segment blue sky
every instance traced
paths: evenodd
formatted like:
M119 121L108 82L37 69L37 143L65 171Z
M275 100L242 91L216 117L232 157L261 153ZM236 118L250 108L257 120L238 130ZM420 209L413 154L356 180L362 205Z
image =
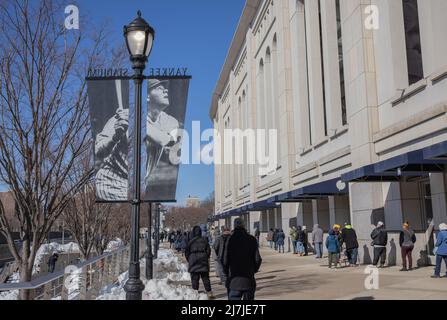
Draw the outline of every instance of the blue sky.
M187 131L191 132L191 121L200 121L202 130L213 127L208 116L211 97L244 6L245 0L218 1L214 0L123 0L78 0L76 2L80 12L81 22L79 28L83 28L83 21L87 16L95 25L106 20L111 28L112 40L116 46L124 44L122 33L124 25L135 19L138 8L142 11L142 15L156 31L156 41L147 67L187 67L193 78L190 86L188 106L185 127ZM178 203L183 205L185 198L189 195L205 198L214 190L214 175L212 166L200 165L182 165L180 169L177 196ZM72 4L73 1L66 0L66 5Z

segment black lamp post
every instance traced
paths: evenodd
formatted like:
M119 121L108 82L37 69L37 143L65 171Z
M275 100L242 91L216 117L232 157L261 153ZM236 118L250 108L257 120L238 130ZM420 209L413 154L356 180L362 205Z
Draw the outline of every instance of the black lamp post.
M154 30L149 25L141 16L141 11L138 11L138 17L127 26L124 27L124 35L132 64L135 73L134 77L135 89L135 117L134 140L134 149L133 153L134 157L133 195L132 206L132 222L131 249L129 269L129 278L124 288L126 292L126 300L141 300L144 286L140 278L139 247L139 225L141 197L140 189L141 175L141 133L142 93L143 72L145 68L146 63L151 52L154 38Z
M153 278L153 263L152 242L152 203L149 203L148 208L148 223L147 244L147 248L145 258L145 271L146 279L148 280L152 280Z
M160 221L161 205L159 202L156 206L155 226L155 241L154 256L157 260L158 256L159 244L160 235L159 231L160 227Z

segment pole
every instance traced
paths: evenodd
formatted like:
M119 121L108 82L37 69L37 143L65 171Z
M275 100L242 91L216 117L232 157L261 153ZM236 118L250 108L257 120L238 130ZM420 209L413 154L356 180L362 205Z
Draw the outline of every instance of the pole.
M158 257L159 243L160 235L159 237L160 221L160 209L161 205L162 204L158 203L156 208L155 227L155 245L154 256L156 260Z
M126 294L126 300L141 300L144 286L140 278L139 247L139 221L141 197L140 189L141 169L141 130L142 96L143 68L135 68L135 74L134 78L135 88L135 116L133 162L134 160L133 167L134 171L133 180L133 199L132 204L131 247L129 267L129 278L124 287Z
M153 279L153 264L152 243L152 230L151 232L152 226L152 203L149 203L148 208L148 221L147 242L146 258L145 263L146 261L145 271L146 279L149 280Z

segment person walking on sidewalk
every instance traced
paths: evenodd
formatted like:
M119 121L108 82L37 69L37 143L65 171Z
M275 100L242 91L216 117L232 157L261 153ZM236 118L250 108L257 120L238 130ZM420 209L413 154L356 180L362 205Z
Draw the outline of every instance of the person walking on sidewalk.
M256 239L246 231L243 219L237 218L234 222L234 230L225 249L223 263L224 269L227 276L227 287L229 290L229 300L254 300L255 298L256 285L255 274L259 271L262 261L257 244Z
M305 251L304 249L305 237L306 235L301 226L298 226L297 231L297 246L296 250L298 255L301 256L303 256Z
M231 230L226 226L222 228L222 233L216 240L214 244L214 248L216 255L217 269L218 273L221 283L219 284L224 285L225 285L226 281L226 276L224 270L222 260L223 262L223 257L225 248L227 244L228 240L231 235Z
M274 249L276 252L277 248L277 239L279 231L278 229L274 229L273 237Z
M312 231L312 243L315 249L316 256L317 260L323 257L323 238L324 234L323 229L318 225L320 224L315 224Z
M292 226L292 227L289 232L290 238L292 243L293 253L294 254L296 254L296 250L297 234L297 230L295 226Z
M214 299L210 281L209 274L210 269L209 260L211 252L210 246L207 238L202 237L202 231L199 226L195 226L192 231L191 238L188 243L185 249L185 256L188 263L188 271L191 275L191 279L192 285L193 290L199 290L199 282L200 278L201 278L209 299Z
M277 235L277 242L278 252L281 253L281 249L282 249L282 253L284 253L284 249L285 235L282 229L280 229Z
M303 225L302 230L304 234L303 242L304 252L304 256L308 256L308 233L307 228L308 227L304 226Z
M333 263L337 268L339 263L340 245L339 240L337 235L336 235L334 230L329 230L329 235L326 240L326 247L328 251L328 256L329 268L333 270Z
M372 240L372 244L374 248L374 252L373 265L376 266L379 262L380 258L380 263L379 267L382 268L384 267L386 259L386 248L388 241L388 237L387 232L382 221L379 221L376 228L372 231L371 236Z
M440 278L441 266L443 260L444 260L447 269L447 224L443 223L439 225L439 229L440 231L437 236L437 241L435 246L436 250L436 261L435 274L431 277L434 278ZM446 276L445 276L447 279L447 272L446 270Z
M341 232L341 239L340 247L342 247L344 243L345 244L346 250L346 255L348 259L350 267L354 267L358 266L357 264L358 250L359 246L356 233L355 231L350 224L346 224L344 228Z
M402 259L403 267L400 271L408 271L412 270L412 254L416 240L416 236L414 231L410 227L409 223L407 222L403 224L403 229L400 233L399 239L399 243L401 248L401 255ZM408 259L408 269L407 266L407 257Z

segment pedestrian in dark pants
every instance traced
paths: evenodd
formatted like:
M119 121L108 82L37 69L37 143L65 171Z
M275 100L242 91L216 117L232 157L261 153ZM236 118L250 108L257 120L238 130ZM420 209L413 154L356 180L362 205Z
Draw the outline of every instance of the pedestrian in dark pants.
M55 268L57 260L58 260L59 255L56 253L55 253L49 258L48 262L49 270L50 273L54 273Z
M304 233L304 237L303 241L304 240L303 244L304 250L304 256L308 256L308 236L307 227L305 226L302 227L302 232Z
M277 242L278 252L281 253L281 249L283 254L284 252L285 235L282 229L278 232L277 237Z
M278 229L275 229L273 235L274 250L276 251L277 249L277 238L279 231Z
M379 267L382 268L384 267L386 259L386 248L388 240L388 236L386 231L384 227L384 223L380 221L379 221L376 228L372 231L371 235L372 241L373 239L372 244L374 248L374 255L373 264L375 267L379 263L379 259L380 259L380 263Z
M199 290L199 282L200 278L201 278L209 299L214 299L214 296L212 292L211 285L209 277L209 269L210 271L209 261L211 250L207 238L203 238L201 229L198 225L192 229L191 238L188 243L185 249L185 256L188 263L188 271L191 275L191 279L192 285L193 290Z
M447 224L443 223L439 225L439 229L440 231L437 236L437 241L435 245L436 251L436 261L435 274L430 277L435 278L440 278L441 267L442 261L444 261L447 268ZM447 277L447 270L446 272L446 279Z
M358 248L359 246L356 233L355 231L350 224L346 224L344 228L341 232L341 240L340 247L342 247L344 243L345 244L346 250L346 255L348 259L350 268L351 267L355 267L359 265L357 265L358 253Z
M401 252L403 267L400 271L408 271L412 270L412 253L414 248L414 244L416 241L416 237L415 233L410 227L408 222L403 224L403 230L400 232L399 241L401 248ZM407 266L407 258L408 260L408 269Z
M234 223L234 230L225 249L223 264L225 273L227 276L227 287L229 290L229 300L255 300L256 283L255 276L261 265L262 261L255 237L251 236L246 230L242 219L237 218Z

